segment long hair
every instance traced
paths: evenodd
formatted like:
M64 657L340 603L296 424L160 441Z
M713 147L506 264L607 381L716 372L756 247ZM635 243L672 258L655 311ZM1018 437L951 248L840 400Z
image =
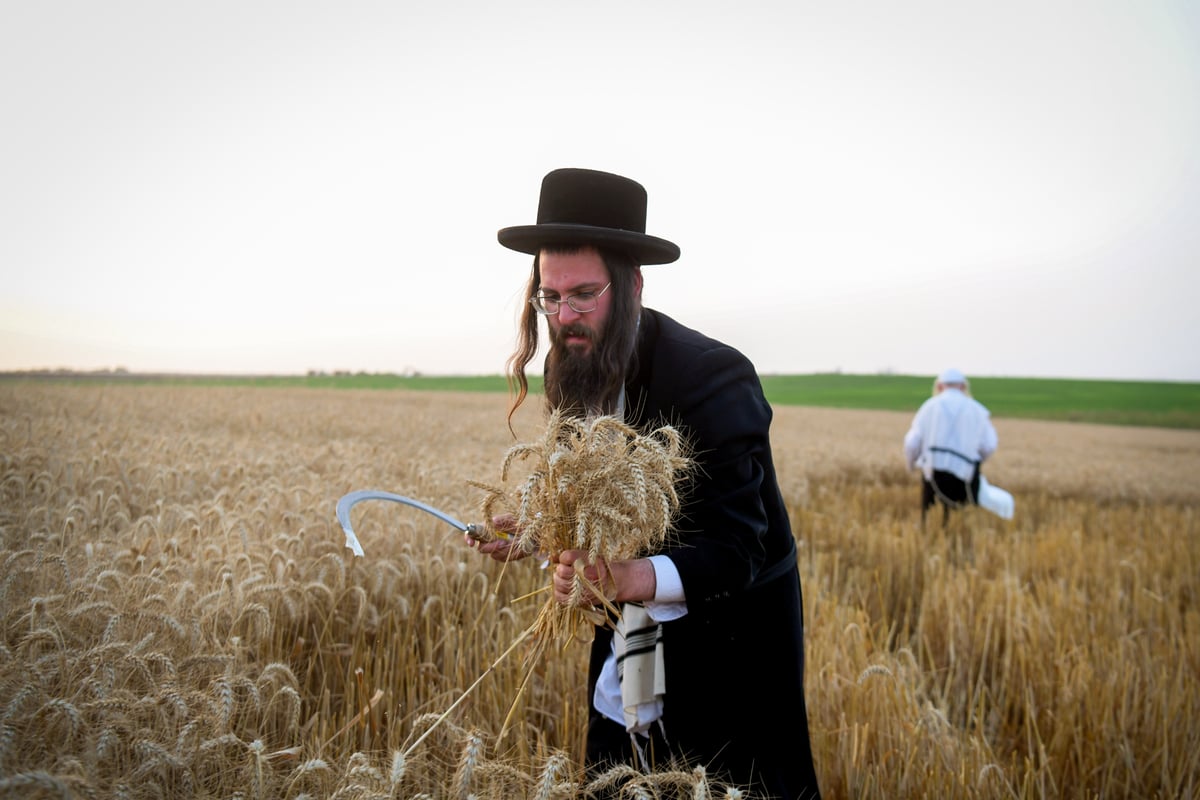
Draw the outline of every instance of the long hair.
M629 256L617 251L597 248L611 279L612 307L601 340L597 343L598 371L603 377L599 400L606 411L612 411L627 374L636 367L636 353L637 321L641 311L640 303L634 293L636 263ZM512 399L508 415L509 428L512 432L512 417L528 396L527 366L535 356L539 348L539 315L528 301L540 288L540 256L535 256L524 296L526 301L518 324L517 346L506 362L506 374ZM586 245L548 245L543 249L554 254L569 254L579 252ZM552 405L552 399L547 395L547 403ZM551 360L547 354L547 369Z

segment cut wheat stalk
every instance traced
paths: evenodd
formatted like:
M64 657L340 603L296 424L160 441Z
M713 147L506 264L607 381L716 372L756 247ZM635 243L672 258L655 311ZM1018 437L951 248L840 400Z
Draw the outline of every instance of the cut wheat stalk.
M500 513L512 513L518 531L512 545L528 554L541 553L553 565L565 549L585 550L589 561L627 559L655 551L667 541L681 502L676 486L694 466L683 437L675 428L666 425L645 436L612 415L583 420L553 411L539 441L518 444L507 450L501 466L501 484L509 481L515 463L533 460L527 477L513 489L475 481L467 482L486 493L480 507L486 520L484 538L496 536L491 520ZM590 641L593 625L607 623L621 614L604 589L585 578L582 561L577 561L572 604L561 605L553 596L547 598L536 619L423 734L402 752L406 757L462 703L464 699L524 641L534 642L525 655L526 672L502 725L498 740L504 740L514 713L537 664L550 642ZM603 610L584 602L584 598L597 598Z
M528 630L519 635L514 641L442 714L438 716L422 734L406 748L401 752L401 757L407 759L417 748L471 693L490 674L528 637Z
M514 518L516 531L513 546L528 554L539 553L549 565L557 564L563 550L583 550L589 563L635 558L660 550L670 537L681 504L677 487L694 467L688 446L679 430L665 425L645 435L615 416L600 416L585 420L552 411L541 439L512 446L501 463L501 486L474 481L468 482L486 493L480 507L489 527L493 518L506 513ZM583 575L584 562L578 560L571 602L563 605L550 595L527 633L533 643L526 655L526 668L532 670L551 642L591 641L594 626L620 617L608 587L595 585ZM512 488L506 487L518 463L529 466L525 478Z

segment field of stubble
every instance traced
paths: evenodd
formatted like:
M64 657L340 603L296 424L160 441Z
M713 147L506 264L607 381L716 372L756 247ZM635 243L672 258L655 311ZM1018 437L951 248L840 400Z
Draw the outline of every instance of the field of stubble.
M500 462L514 440L505 425L506 398L499 395L168 387L75 386L0 383L0 794L16 797L227 798L570 798L587 796L581 770L586 647L576 643L541 660L529 680L519 650L503 655L537 614L542 599L517 599L547 583L531 559L502 569L465 548L451 526L413 508L365 502L353 514L366 556L354 558L333 515L336 499L352 489L383 488L430 504L466 521L476 519L481 494L467 480L497 481ZM954 516L948 529L919 530L917 477L904 471L899 448L910 414L778 407L773 432L776 461L799 545L806 614L807 689L814 754L825 798L1177 798L1200 794L1200 530L1200 433L996 419L1001 445L985 474L1016 497L1016 517L1008 523L975 508ZM699 769L624 777L627 797L737 797L739 792ZM537 437L541 414L532 407L517 420L518 441Z

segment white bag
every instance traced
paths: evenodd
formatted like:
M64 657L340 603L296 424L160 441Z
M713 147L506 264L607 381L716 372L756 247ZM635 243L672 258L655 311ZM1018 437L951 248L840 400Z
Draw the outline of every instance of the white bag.
M1013 518L1015 501L1012 494L991 484L981 474L979 483L978 498L978 505L1004 519L1009 520Z

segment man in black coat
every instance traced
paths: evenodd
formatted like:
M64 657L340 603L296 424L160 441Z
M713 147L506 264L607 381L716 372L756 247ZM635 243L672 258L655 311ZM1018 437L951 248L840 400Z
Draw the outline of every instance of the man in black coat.
M567 168L549 173L543 180L537 224L502 229L497 236L506 247L535 256L517 349L507 365L518 390L512 411L527 397L526 366L538 351L538 319L545 317L550 341L544 372L547 406L583 415L615 414L644 433L669 423L686 436L697 468L682 492L682 509L670 547L634 560L588 564L583 575L622 608L621 618L598 627L591 651L588 687L591 701L586 762L592 776L619 762L647 769L703 765L713 780L745 788L752 797L816 798L820 796L811 754L805 698L802 600L794 537L774 471L769 434L772 414L752 363L740 352L641 305L642 265L668 263L680 256L674 243L645 234L646 193L637 182L607 173ZM568 550L560 555L554 578L556 599L566 604L575 587L575 564L588 554ZM480 550L499 560L520 557L504 541L481 544Z

